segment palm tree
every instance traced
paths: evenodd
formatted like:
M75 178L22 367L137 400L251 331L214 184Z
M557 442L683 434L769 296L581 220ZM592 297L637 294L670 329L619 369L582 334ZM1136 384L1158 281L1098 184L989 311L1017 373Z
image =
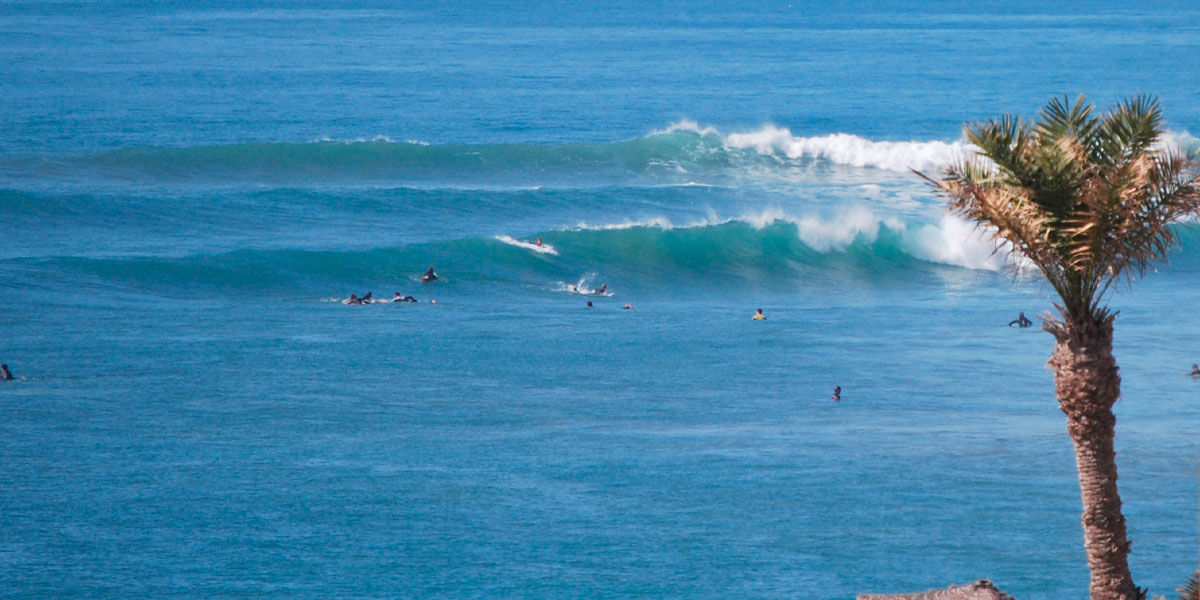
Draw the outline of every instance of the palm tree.
M1034 122L1012 116L964 126L965 135L978 149L979 156L949 167L940 181L925 176L949 202L949 210L990 231L996 243L1028 259L1059 296L1058 314L1042 316L1043 328L1057 340L1048 365L1054 373L1057 396L1075 450L1083 509L1084 543L1091 575L1089 591L1091 600L1137 600L1146 594L1134 585L1127 558L1130 547L1118 489L1114 447L1114 403L1119 398L1120 379L1112 350L1114 313L1103 304L1113 282L1131 281L1164 256L1177 239L1170 224L1189 214L1200 213L1200 184L1196 156L1162 146L1163 118L1158 99L1146 96L1131 97L1098 117L1082 95L1073 103L1067 98L1050 100Z

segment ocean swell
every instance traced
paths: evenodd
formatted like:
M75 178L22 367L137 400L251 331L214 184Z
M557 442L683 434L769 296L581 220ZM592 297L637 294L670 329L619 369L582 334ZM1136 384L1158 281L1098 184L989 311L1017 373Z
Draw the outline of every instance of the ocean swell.
M172 294L197 288L259 292L316 293L326 296L343 288L382 286L405 291L418 283L418 275L431 264L446 275L439 283L462 290L473 285L544 286L563 281L576 281L583 273L598 273L601 280L630 282L644 288L678 289L691 286L788 285L832 280L871 283L912 279L932 270L956 267L997 271L1006 267L1005 256L993 253L990 240L950 217L937 223L907 224L895 218L880 219L867 209L853 209L832 218L794 216L774 209L727 218L716 218L678 225L659 219L579 226L520 236L501 234L366 250L255 249L174 257L69 257L15 258L0 262L0 268L63 273L62 280ZM543 237L543 248L530 242Z

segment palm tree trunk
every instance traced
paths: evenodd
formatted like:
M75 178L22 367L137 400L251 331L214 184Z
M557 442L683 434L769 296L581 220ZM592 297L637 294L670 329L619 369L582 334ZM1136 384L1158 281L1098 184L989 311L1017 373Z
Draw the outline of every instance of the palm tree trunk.
M1134 585L1127 558L1130 548L1118 490L1114 447L1115 417L1112 408L1120 393L1120 379L1112 349L1114 315L1102 311L1082 318L1073 318L1066 321L1049 320L1044 327L1055 335L1057 342L1048 366L1053 370L1060 407L1067 417L1067 430L1074 444L1082 499L1084 540L1091 577L1089 589L1091 600L1139 600L1143 593Z

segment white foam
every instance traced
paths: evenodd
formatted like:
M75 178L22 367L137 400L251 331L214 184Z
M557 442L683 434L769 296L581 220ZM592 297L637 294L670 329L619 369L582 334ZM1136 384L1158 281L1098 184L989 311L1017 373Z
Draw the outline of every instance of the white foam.
M613 293L607 289L606 284L602 284L605 288L605 292L601 292L597 289L589 287L590 283L596 279L596 273L589 273L579 279L576 283L570 284L563 282L555 282L554 291L566 292L576 294L588 296L612 297Z
M664 217L639 220L632 220L603 224L578 224L576 229L589 230L621 230L642 227L669 230L718 226L736 222L745 223L760 230L777 222L786 222L796 225L800 239L811 248L823 253L833 250L842 250L860 238L870 242L876 238L881 224L903 232L904 222L894 218L882 219L865 207L854 207L829 220L810 215L795 217L778 207L769 207L756 211L745 212L736 217L723 218L710 211L708 217L677 226Z
M665 230L675 229L675 227L667 217L653 217L646 219L639 220L627 219L619 222L596 224L590 224L582 221L577 223L573 229L580 230L600 231L607 230L621 230L637 228L657 228Z
M843 250L851 244L860 239L871 242L877 238L881 225L902 232L906 226L897 218L881 218L866 207L853 207L830 219L809 215L797 217L788 214L778 207L767 208L756 212L747 212L734 219L729 219L721 222L744 222L760 230L777 222L786 222L796 225L798 236L807 246L821 253Z
M359 144L363 143L378 142L395 143L393 139L385 135L377 135L372 137L344 138L335 138L328 136L324 136L314 139L313 142L322 143ZM417 145L428 145L428 144L413 140L404 143Z
M1020 265L1024 261L1011 254L1010 247L1003 245L997 251L996 241L992 240L990 231L981 229L958 217L946 213L936 225L922 225L907 230L904 237L907 251L913 256L924 260L974 269L1000 271L1016 263Z
M743 213L735 217L723 218L710 211L708 218L677 227L690 228L717 226L737 222L746 224L760 230L780 222L796 225L797 235L805 245L821 253L841 252L857 241L874 243L883 227L900 234L905 252L917 259L972 269L1000 271L1014 265L1022 269L1029 267L1027 260L1013 255L1003 247L997 252L992 252L995 245L988 232L950 214L944 214L936 224L909 225L896 216L881 217L867 207L855 206L828 218L814 215L792 215L777 206ZM616 230L637 227L652 227L668 230L677 228L664 217L646 220L587 226L581 225L579 229L602 230ZM561 291L588 290L586 283L589 279L585 278L574 284L560 284Z
M558 254L556 250L552 245L544 243L540 244L518 240L507 235L498 235L494 238L506 244L545 254L554 255Z
M882 220L869 210L862 207L856 207L830 221L809 217L803 218L796 222L801 240L811 248L821 252L827 252L833 249L842 250L858 239L873 241L877 238L881 224L893 229L903 231L905 225L897 219Z
M973 146L963 141L948 142L942 141L873 141L855 135L840 133L814 137L795 136L786 128L767 126L756 132L730 134L724 138L727 147L743 149L752 149L763 154L776 156L780 153L793 160L805 157L819 158L838 164L859 167L870 167L899 172L918 171L936 171L960 161L965 157L973 154Z
M713 135L719 135L719 133L714 127L708 126L702 127L694 121L686 119L672 124L666 129L654 131L651 135L658 134L669 134L682 131L695 133L702 136Z

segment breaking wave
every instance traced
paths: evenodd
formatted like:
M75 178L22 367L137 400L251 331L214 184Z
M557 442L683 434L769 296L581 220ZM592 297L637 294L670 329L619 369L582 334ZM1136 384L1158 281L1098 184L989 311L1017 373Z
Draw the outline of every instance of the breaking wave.
M879 218L866 209L855 209L831 219L809 216L794 216L775 210L676 225L664 219L593 224L543 232L521 237L542 237L555 253L503 236L478 237L367 250L247 249L221 253L172 257L62 257L10 259L4 262L19 271L22 266L65 273L64 280L145 289L187 290L197 286L241 290L320 290L335 294L339 288L394 284L401 291L418 282L419 274L431 264L444 276L438 285L488 284L543 285L577 281L584 273L598 273L598 280L636 282L644 287L692 285L765 285L857 280L865 284L905 279L935 270L955 267L996 271L1005 268L1005 257L992 253L991 242L964 223L948 217L939 222L908 224L893 218Z

